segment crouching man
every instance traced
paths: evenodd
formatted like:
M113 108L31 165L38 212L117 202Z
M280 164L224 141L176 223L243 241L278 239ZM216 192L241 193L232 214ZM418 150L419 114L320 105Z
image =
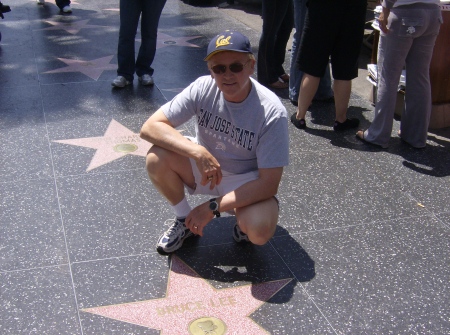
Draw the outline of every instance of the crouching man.
M151 182L172 207L175 215L172 225L159 239L156 250L161 253L171 253L180 248L185 239L195 234L202 236L206 225L222 212L234 212L236 220L232 235L237 242L246 241L259 245L265 244L274 234L278 220L279 210L276 196L284 166L288 166L289 154L288 121L286 110L276 95L250 77L254 72L256 62L248 38L238 32L228 30L213 38L209 44L205 60L211 75L200 77L172 100L164 105L149 118L142 127L140 136L153 144L146 159L146 166ZM191 194L206 194L211 196L210 200L192 209L185 196L185 189ZM195 138L185 137L175 129L193 118L195 122Z

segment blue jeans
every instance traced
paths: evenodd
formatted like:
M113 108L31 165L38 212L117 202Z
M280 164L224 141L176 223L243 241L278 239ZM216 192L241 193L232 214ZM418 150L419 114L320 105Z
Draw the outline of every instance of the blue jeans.
M127 80L132 81L135 72L139 77L145 74L153 75L154 70L151 66L156 52L157 34L157 30L161 13L167 0L120 0L120 26L118 48L118 67L117 74L126 78ZM141 14L141 44L138 55L135 61L135 39L138 25Z
M286 52L286 47L294 24L294 20L292 12L292 0L262 0L262 14L263 24L262 31L259 43L257 70L257 74L258 80L261 84L266 85L276 82L280 76L286 73L283 68Z
M306 15L307 8L306 4L307 0L293 0L294 8L294 12L295 32L293 36L293 42L291 50L291 65L290 70L289 93L289 99L294 101L298 100L300 86L303 76L303 72L299 70L296 62ZM315 96L315 99L323 100L333 96L333 91L331 87L331 80L330 69L328 65L325 75L321 78L319 86Z

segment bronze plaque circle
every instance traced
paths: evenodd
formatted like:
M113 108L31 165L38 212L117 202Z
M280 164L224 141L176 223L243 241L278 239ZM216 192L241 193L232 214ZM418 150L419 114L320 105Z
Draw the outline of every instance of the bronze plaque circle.
M114 151L123 153L127 153L136 151L138 148L139 147L134 144L126 143L122 143L114 146Z
M227 329L225 323L221 320L217 318L213 317L203 317L195 320L190 323L188 328L189 334L194 335L224 335Z

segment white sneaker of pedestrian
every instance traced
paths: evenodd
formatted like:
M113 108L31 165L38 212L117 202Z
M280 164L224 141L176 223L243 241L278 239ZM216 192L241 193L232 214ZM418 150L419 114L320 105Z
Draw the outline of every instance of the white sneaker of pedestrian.
M154 85L154 81L152 77L148 74L144 74L143 76L139 77L138 78L138 79L141 84L142 85L146 86L150 85Z
M63 12L66 13L72 13L72 9L71 9L70 5L66 5L68 6L64 6L62 9Z
M115 87L122 88L126 86L131 84L131 82L126 79L126 78L122 76L119 76L111 82L111 85Z

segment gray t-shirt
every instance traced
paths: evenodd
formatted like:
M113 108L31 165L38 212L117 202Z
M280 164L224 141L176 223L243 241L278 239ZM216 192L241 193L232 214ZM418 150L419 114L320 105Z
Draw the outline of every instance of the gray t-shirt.
M288 116L286 110L278 98L274 93L251 78L252 88L248 97L242 103L235 103L226 101L211 76L202 76L195 81L172 100L161 107L165 115L174 127L178 127L196 116L196 136L198 143L206 148L218 161L224 171L238 174L255 171L259 168L270 168L287 166L289 162Z

